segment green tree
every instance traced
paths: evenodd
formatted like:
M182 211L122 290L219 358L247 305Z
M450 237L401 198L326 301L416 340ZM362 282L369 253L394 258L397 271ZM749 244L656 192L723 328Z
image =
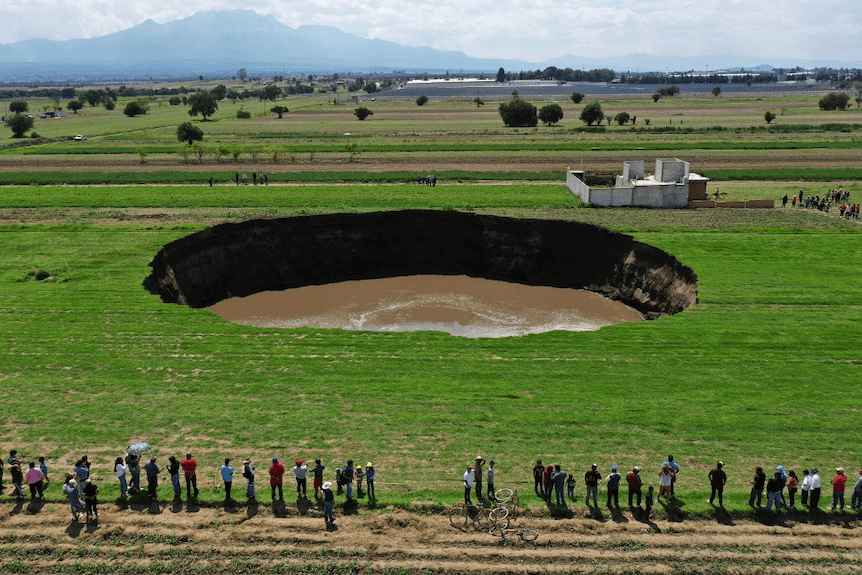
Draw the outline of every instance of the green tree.
M475 106L480 107L484 105L484 101L479 97L477 97L472 101L477 105Z
M103 90L95 90L91 89L86 91L81 94L81 96L92 108L100 104L105 100L106 96L106 92Z
M721 92L721 88L719 86L715 86L712 91L713 96L715 97L719 96Z
M202 92L191 95L188 99L190 107L188 114L191 116L201 115L204 121L208 120L208 116L212 116L218 108L218 103L216 99L211 93L206 92Z
M366 107L365 106L354 109L354 114L360 121L365 119L369 116L373 115L373 112Z
M538 125L538 119L537 110L535 106L525 101L518 99L508 102L500 103L499 112L506 126L515 127L532 127Z
M25 113L28 109L28 103L23 100L16 100L9 103L9 110L13 113Z
M251 112L250 112L246 110L241 109L236 111L236 117L239 119L250 119L251 117Z
M764 118L767 124L769 124L776 118L776 114L770 111L766 111L764 115Z
M77 114L77 111L83 108L83 104L81 101L77 100L71 100L67 105L67 109L74 111L72 112L76 114Z
M419 106L423 106L424 105L428 102L428 97L424 94L419 96L416 100L416 104Z
M657 92L652 95L652 98L654 102L658 102L661 99L662 95L660 92Z
M289 113L289 109L286 107L281 105L277 105L273 107L272 107L270 111L277 114L277 115L280 120L283 116L283 114Z
M243 82L247 81L248 77L248 73L245 67L241 68L237 71L236 75L239 80Z
M280 96L282 92L281 88L274 84L269 84L264 87L263 93L263 97L269 100L274 101Z
M631 118L627 112L620 112L614 116L614 120L621 126L625 125Z
M219 101L223 100L227 94L227 89L224 84L220 84L211 90L212 95Z
M148 105L142 101L137 100L128 103L125 107L124 114L130 117L146 114L148 110Z
M583 93L577 92L573 92L571 95L571 99L575 104L579 104L584 98L585 97Z
M497 72L496 77L496 82L499 83L504 83L506 80L506 73L503 67L500 67Z
M538 117L540 121L550 126L560 121L564 116L562 108L557 103L553 103L544 106L539 110Z
M591 102L586 105L581 112L580 116L580 120L584 121L589 127L594 123L600 124L604 118L604 114L601 107L600 103L596 101L597 102Z
M28 115L19 112L7 117L5 121L6 126L12 129L14 138L21 138L27 130L31 129L34 123L34 119Z
M116 101L110 98L108 98L104 101L103 105L106 110L114 110L116 106Z
M177 129L176 133L178 141L188 142L189 147L196 141L203 141L203 132L199 127L189 122L183 122Z
M819 100L818 104L821 110L845 110L850 100L850 96L845 93L837 93L833 92L833 93L828 94Z

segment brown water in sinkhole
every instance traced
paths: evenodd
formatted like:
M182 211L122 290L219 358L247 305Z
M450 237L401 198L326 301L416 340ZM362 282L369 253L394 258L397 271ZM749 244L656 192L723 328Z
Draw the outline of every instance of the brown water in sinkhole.
M555 330L590 331L621 322L642 320L640 313L625 305L588 291L519 284L462 276L419 275L344 282L259 293L250 296L230 298L206 308L230 321L247 325L290 328L302 326L374 331L405 331L434 330L471 338L517 336Z

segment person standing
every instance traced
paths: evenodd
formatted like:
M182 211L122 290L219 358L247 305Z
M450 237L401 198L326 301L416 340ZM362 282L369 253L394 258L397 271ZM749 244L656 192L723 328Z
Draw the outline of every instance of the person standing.
M552 502L551 501L553 489L553 483L552 476L554 472L554 465L548 465L545 470L543 474L544 500L548 503Z
M127 478L128 466L122 457L117 457L115 461L115 471L119 480L121 496L123 498L127 498L128 485Z
M779 513L781 509L781 495L784 485L780 472L776 470L767 483L767 501L766 510L770 511L774 503L776 513Z
M131 476L131 480L129 492L133 495L140 491L140 459L138 454L129 453L126 460Z
M750 507L756 507L758 508L762 506L762 497L766 481L766 476L761 466L756 467L754 478L749 482L752 486L750 494L750 498L748 503Z
M840 467L836 469L836 475L831 482L833 486L833 497L831 509L834 512L838 506L842 511L845 504L845 500L844 496L846 483L848 478L844 473L844 469Z
M13 494L19 499L23 499L25 496L22 485L24 478L20 462L17 455L17 450L10 450L10 454L7 460L9 464L9 470L14 489L15 490Z
M723 461L718 461L715 467L709 472L708 476L711 488L711 494L709 500L709 504L713 506L716 495L718 495L719 507L723 508L723 490L727 480L727 476L723 468Z
M319 457L315 461L315 467L311 469L313 476L313 487L316 500L320 498L320 493L322 489L323 481L323 474L325 470L325 466L322 465L322 461Z
M602 479L601 475L597 470L597 464L593 463L590 470L585 473L586 497L585 502L589 507L589 502L591 495L593 500L593 507L598 507L597 501L598 481Z
M564 505L565 503L564 491L566 479L568 475L563 469L562 471L560 464L555 465L554 472L552 475L552 479L554 483L555 492L557 505Z
M607 485L607 508L612 509L612 499L614 508L619 508L619 504L618 500L619 496L619 487L622 477L618 472L618 468L617 465L611 465L611 472L607 477L606 481Z
M228 502L232 501L231 493L234 471L234 467L230 463L231 459L225 457L224 463L220 468L225 490L225 501Z
M654 488L651 484L645 497L645 511L647 518L652 518L652 509L654 501Z
M575 497L575 493L576 481L573 473L568 475L567 482L567 496L574 501Z
M68 478L62 488L68 499L71 507L71 511L74 521L78 522L81 510L81 502L76 480L72 476L67 476Z
M495 476L495 460L490 460L487 475L487 483L488 495L491 500L496 501Z
M468 465L465 472L463 476L464 492L464 500L465 504L469 506L472 505L471 496L471 491L473 486L474 480L474 469L472 465Z
M334 522L334 517L333 513L334 507L334 502L335 498L332 489L332 483L328 481L322 484L322 490L324 505L324 513L325 523L328 525Z
M534 489L537 496L544 496L544 491L542 486L543 482L544 467L541 460L537 460L535 466L533 467Z
M38 458L39 464L39 468L42 473L43 477L43 488L47 488L50 483L50 480L48 476L48 467L45 461L45 457L41 456ZM0 464L2 461L0 459Z
M84 482L83 493L88 523L92 519L98 520L97 497L100 489L93 483L91 478L88 477Z
M669 465L666 462L658 475L659 481L659 490L658 499L663 496L667 499L672 499L671 491L673 474Z
M788 476L786 484L788 490L789 502L788 509L795 510L795 497L798 490L798 479L795 471L792 470L787 473Z
M156 457L152 457L149 462L145 465L145 469L147 477L148 493L151 500L156 500L157 498L158 475L161 470L156 463L157 459Z
M89 467L84 464L83 460L79 459L75 464L73 468L74 475L78 486L83 487L84 483L89 476Z
M808 469L803 469L803 478L801 486L801 503L803 506L807 506L809 501L809 497L811 485L811 477Z
M809 496L809 508L813 510L818 509L819 501L821 494L821 478L817 468L812 468L811 473L811 484Z
M483 465L486 463L484 459L481 455L477 455L474 466L475 488L477 499L479 501L483 500L482 493L482 489Z
M35 500L37 498L44 499L43 490L43 475L40 469L35 466L35 462L30 461L29 464L29 468L25 476L27 482L31 493L31 500Z
M197 464L195 459L192 456L191 452L186 452L186 458L181 462L181 466L184 472L187 491L187 498L192 496L192 490L194 490L194 496L197 497L199 493L197 486L196 475L196 468Z
M640 468L639 466L634 466L632 470L627 474L626 478L628 485L628 501L629 507L633 507L633 496L637 495L637 507L641 507L641 501L642 493L641 489L642 485L642 481L639 474Z
M269 469L272 498L274 501L275 499L276 488L278 490L279 500L283 500L283 476L285 472L285 468L279 461L278 457L272 457L272 464Z
M671 471L671 479L670 494L671 498L675 497L675 486L677 474L679 473L680 467L677 462L675 462L673 454L669 454L666 462L663 462L663 467L666 463L668 465Z
M342 476L345 483L346 489L346 497L347 501L351 501L353 497L354 469L354 464L352 459L348 460L346 466L342 470Z
M296 482L297 496L301 496L307 498L307 474L308 468L301 459L297 459L293 471L295 475Z
M181 489L179 473L180 467L180 463L175 456L169 456L169 463L167 469L170 477L174 492L174 499L181 499Z
M255 470L249 457L249 459L244 460L243 465L243 476L247 481L246 495L250 502L256 500L255 483Z
M376 476L376 471L371 461L366 463L365 474L368 492L368 496L369 500L376 500L375 487L374 480ZM491 464L493 468L493 460Z
M855 484L854 489L851 500L851 509L857 509L862 508L862 468L858 472L859 476Z

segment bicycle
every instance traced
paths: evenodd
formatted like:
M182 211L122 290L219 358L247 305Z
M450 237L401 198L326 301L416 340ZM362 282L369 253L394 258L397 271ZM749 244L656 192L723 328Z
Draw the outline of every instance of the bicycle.
M495 492L495 506L506 508L508 512L507 517L511 520L516 520L519 507L519 500L517 491L509 488L503 488Z
M478 506L468 506L464 502L460 502L451 508L447 514L451 525L456 528L462 531L466 531L468 527L472 527L477 530L484 530L494 526L502 525L504 528L508 526L508 509L501 507L489 508Z
M515 533L521 542L532 542L536 540L539 534L537 530L525 528L515 530ZM489 530L489 534L496 536L501 538L501 543L505 544L506 540L506 533L507 529L499 525L495 525Z

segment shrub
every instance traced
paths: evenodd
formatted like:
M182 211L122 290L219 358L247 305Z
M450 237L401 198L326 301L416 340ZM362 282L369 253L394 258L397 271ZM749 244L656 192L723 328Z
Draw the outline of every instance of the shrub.
M428 102L428 98L425 94L421 95L416 99L416 103L418 106L422 106Z
M564 117L564 113L561 107L558 104L554 103L542 107L539 112L538 116L541 121L549 126L558 122Z
M373 112L366 107L363 106L355 109L354 114L360 121L365 120L369 116L373 115Z
M535 127L538 123L538 118L536 106L516 98L514 101L501 103L499 107L499 112L506 126L515 127Z
M764 113L764 118L767 124L770 124L772 120L776 119L776 114L770 111L768 111Z
M580 119L590 126L594 123L600 124L605 117L599 102L591 102L585 106L580 115Z
M236 117L240 119L247 119L251 118L251 114L249 111L243 110L241 109L236 112Z
M147 104L141 101L132 101L126 105L124 110L124 114L130 117L146 114L148 110Z
M850 96L845 93L837 93L833 92L825 96L819 100L818 104L821 110L845 110L850 100Z
M614 115L614 120L621 126L625 125L630 119L630 115L626 112L622 112Z
M573 92L571 96L571 100L576 104L580 103L584 98L585 97L583 93L577 92Z

